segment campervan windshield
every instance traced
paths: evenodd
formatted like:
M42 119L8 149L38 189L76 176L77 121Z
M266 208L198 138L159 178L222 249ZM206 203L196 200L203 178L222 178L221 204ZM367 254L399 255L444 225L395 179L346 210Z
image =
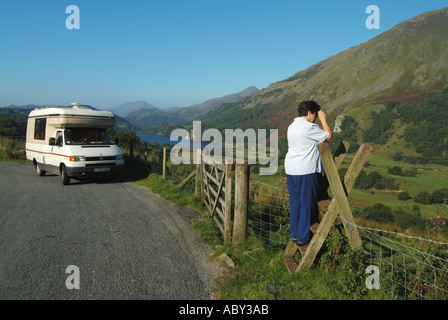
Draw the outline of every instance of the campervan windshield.
M90 145L94 144L101 145L105 145L103 144L109 145L114 144L111 138L108 134L104 129L88 128L71 128L65 130L65 140L67 145Z

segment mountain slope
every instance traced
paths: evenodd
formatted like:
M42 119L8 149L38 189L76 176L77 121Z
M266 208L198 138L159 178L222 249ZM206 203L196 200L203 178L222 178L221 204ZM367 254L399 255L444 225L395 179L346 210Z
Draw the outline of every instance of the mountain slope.
M377 100L395 99L420 93L444 88L448 81L448 7L439 10L422 14L414 18L403 22L369 41L330 57L282 81L272 84L262 91L236 103L222 105L200 119L208 127L225 128L270 127L279 128L279 135L284 135L288 126L297 115L296 106L302 100L311 99L316 100L328 114L331 122L339 114L343 114L362 107L374 105Z
M224 103L235 102L243 98L258 92L258 89L252 86L236 94L231 94L218 98L211 99L199 104L181 108L171 111L155 109L140 109L130 113L126 118L128 121L141 128L150 128L162 125L169 122L172 123L179 124L191 122L200 116L204 115L211 111L214 108Z

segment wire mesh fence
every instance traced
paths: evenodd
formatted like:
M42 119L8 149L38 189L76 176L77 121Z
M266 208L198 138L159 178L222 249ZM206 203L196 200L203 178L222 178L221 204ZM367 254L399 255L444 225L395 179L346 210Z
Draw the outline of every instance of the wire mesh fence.
M370 264L379 267L380 285L380 289L385 291L398 299L415 300L448 300L448 244L418 237L410 236L394 232L358 226L352 224L358 231L363 243L363 250L367 256Z
M144 163L149 172L162 176L164 173L166 179L175 185L178 185L184 181L192 172L196 170L196 165L192 164L173 164L169 155L169 148L158 147L150 145L139 152L134 152L133 161L139 159L140 164ZM189 180L182 186L182 190L195 193L195 178ZM126 150L126 154L129 154L129 150Z
M283 188L275 187L254 179L250 179L250 190L249 197L250 201L249 208L249 224L251 228L250 232L262 240L267 247L278 249L284 249L289 239L289 233L288 229L289 221L289 199L288 190Z

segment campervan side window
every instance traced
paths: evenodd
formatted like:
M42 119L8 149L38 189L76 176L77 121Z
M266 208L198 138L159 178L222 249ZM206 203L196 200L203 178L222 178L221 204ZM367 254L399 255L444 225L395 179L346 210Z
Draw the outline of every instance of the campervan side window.
M43 119L35 119L35 126L34 139L39 140L45 140L46 126L46 118L41 118Z

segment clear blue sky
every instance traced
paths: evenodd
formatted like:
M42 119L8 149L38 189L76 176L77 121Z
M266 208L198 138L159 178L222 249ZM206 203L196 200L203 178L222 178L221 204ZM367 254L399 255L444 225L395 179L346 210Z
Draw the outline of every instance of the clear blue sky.
M372 1L354 0L344 1L258 0L105 0L1 0L0 5L0 106L32 104L68 104L75 101L101 108L113 108L125 102L142 100L159 107L186 106L239 91L253 85L260 89L290 76L332 55L367 41L402 21L422 13L447 6L446 0L407 1L403 0ZM364 24L368 16L365 12L368 5L377 5L380 10L380 30L368 30ZM80 13L80 30L68 30L65 23L70 14L65 13L66 7L72 4L78 6Z

